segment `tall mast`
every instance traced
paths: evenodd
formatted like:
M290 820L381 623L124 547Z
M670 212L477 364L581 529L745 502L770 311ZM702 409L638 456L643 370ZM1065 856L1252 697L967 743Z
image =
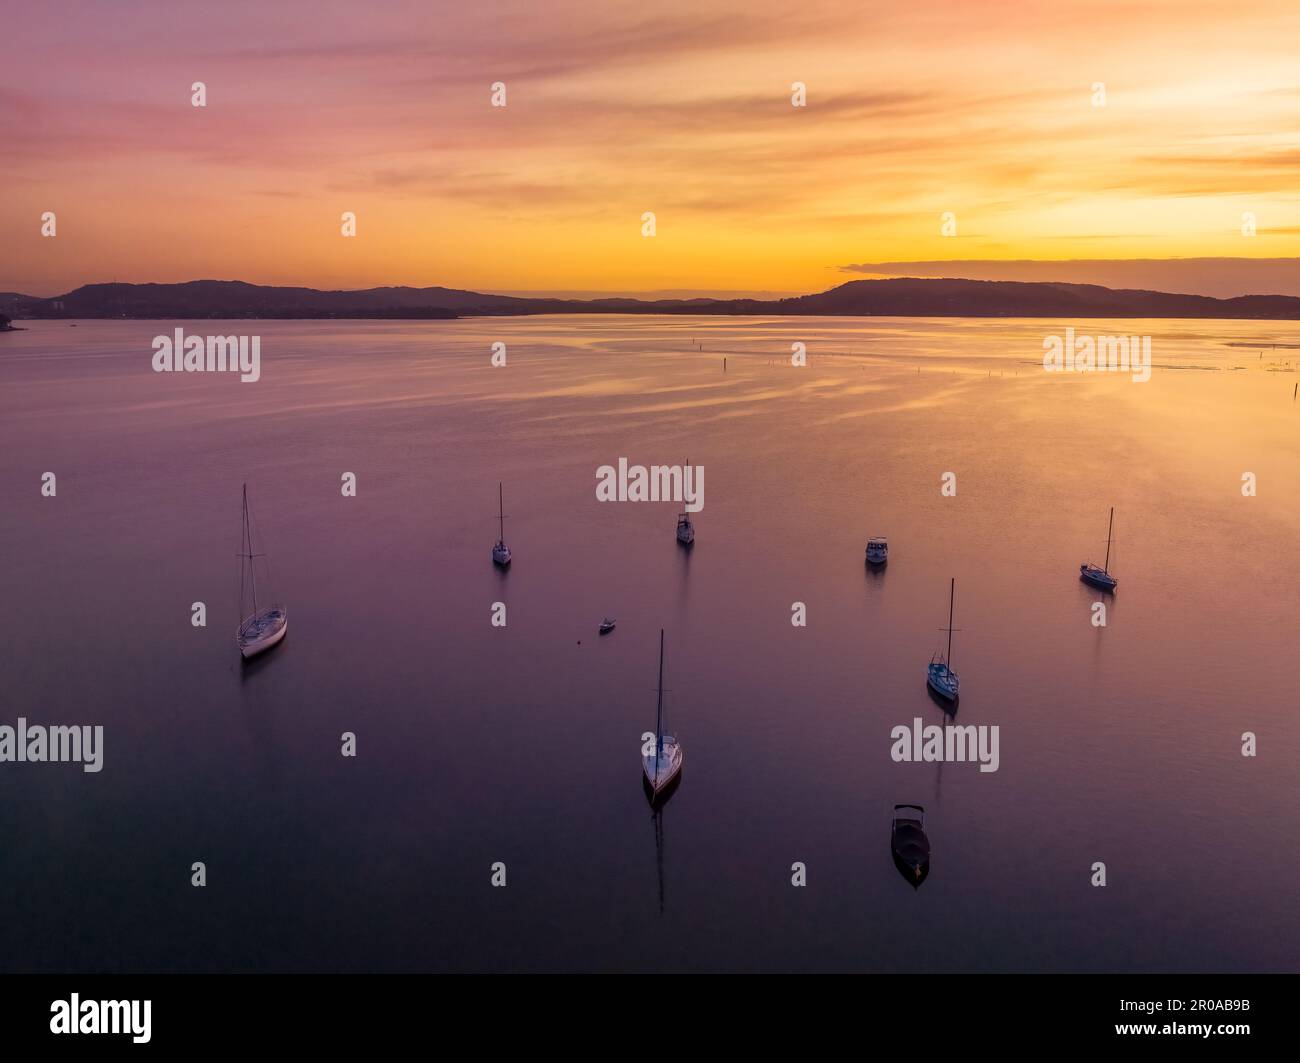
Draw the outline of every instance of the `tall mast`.
M499 523L500 527L499 538L499 542L504 542L503 489L502 483L499 481Z
M1113 518L1114 508L1111 506L1110 515L1110 520L1108 528L1108 534L1106 558L1103 570L1108 572L1108 562L1113 530Z
M252 616L257 614L254 556L251 547L251 528L250 524L247 497L247 486L244 482L243 487L242 518L246 550L244 556L248 559L253 611Z
M656 731L657 736L656 775L658 770L658 761L662 755L663 743L662 712L664 645L664 629L661 630L657 710Z
M951 582L950 591L950 616L948 628L948 640L947 663L949 669L951 672L951 643L953 627L953 605L955 597L955 577L953 577Z

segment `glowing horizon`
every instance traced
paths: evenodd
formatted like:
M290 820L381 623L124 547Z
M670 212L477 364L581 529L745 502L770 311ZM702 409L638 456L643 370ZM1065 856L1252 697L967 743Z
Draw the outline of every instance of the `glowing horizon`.
M1292 176L1300 156L1300 78L1292 54L1300 10L1276 0L1230 11L1208 3L1036 3L971 0L904 7L818 2L798 6L594 5L563 0L536 11L489 3L470 10L406 2L360 13L354 4L226 4L219 11L141 2L106 19L96 2L34 8L13 23L0 89L6 189L0 220L8 238L0 290L50 295L96 281L168 282L214 277L325 288L440 285L484 291L820 291L855 277L858 264L950 261L1284 258L1300 254L1300 197ZM357 213L357 237L340 237L341 212ZM43 211L58 215L57 238L40 236ZM207 107L191 107L192 82L205 82ZM506 83L507 107L491 107L492 83ZM792 83L806 84L807 107L791 106ZM656 213L657 235L641 236L642 212ZM940 235L943 213L956 215L956 236ZM1242 235L1244 212L1256 218L1256 236ZM1094 83L1105 83L1105 107L1094 106Z

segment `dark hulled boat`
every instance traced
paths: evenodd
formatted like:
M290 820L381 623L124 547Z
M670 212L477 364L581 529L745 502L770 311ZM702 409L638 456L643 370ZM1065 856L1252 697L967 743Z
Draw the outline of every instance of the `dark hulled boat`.
M918 888L928 875L930 859L930 845L924 829L925 810L921 805L899 804L894 806L891 828L891 848L894 861L900 872L914 888Z

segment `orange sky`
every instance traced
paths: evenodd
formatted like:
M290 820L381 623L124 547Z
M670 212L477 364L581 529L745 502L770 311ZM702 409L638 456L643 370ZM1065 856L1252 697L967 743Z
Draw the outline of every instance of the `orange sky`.
M998 2L600 3L252 3L90 3L32 5L7 23L6 61L0 69L1 290L50 295L96 280L171 281L210 277L321 287L440 284L482 290L820 290L856 276L849 264L952 259L1106 259L1300 255L1300 3ZM341 212L357 212L358 237L339 236ZM40 237L41 212L56 211L58 236ZM191 107L190 84L205 81L209 106ZM490 107L490 85L506 82L507 107ZM657 236L641 237L641 212L657 213ZM807 84L807 108L790 106L793 81ZM941 236L942 213L956 215L957 236ZM1242 236L1242 212L1255 213L1257 236ZM1093 82L1105 82L1106 107L1092 106Z

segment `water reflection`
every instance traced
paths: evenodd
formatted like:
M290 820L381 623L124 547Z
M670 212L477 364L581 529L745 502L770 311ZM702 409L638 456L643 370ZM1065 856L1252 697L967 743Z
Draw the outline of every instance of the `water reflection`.
M1291 768L1300 758L1287 670L1289 602L1274 589L1300 584L1300 445L1290 379L1261 370L1154 373L1151 382L1041 373L1043 321L604 319L258 323L266 372L256 385L148 369L155 322L109 321L7 334L0 364L0 451L11 469L60 469L58 501L14 490L0 516L6 602L0 621L10 716L105 723L103 773L0 772L0 832L22 888L0 879L0 965L171 970L221 962L251 970L628 966L628 955L704 969L891 967L1078 970L1292 969L1300 937L1291 909L1300 851L1271 841L1300 834ZM625 754L645 729L649 617L671 621L700 758L675 836L674 909L690 945L669 956L649 905L642 803ZM913 906L890 874L827 892L797 920L772 919L771 900L743 869L764 867L819 830L828 882L848 883L863 857L852 810L902 798L928 797L943 826L942 874L927 887L926 955L917 957ZM889 729L931 709L918 695L948 573L965 573L962 723L999 726L1006 740L999 770L890 762ZM258 510L276 527L276 576L296 629L270 656L240 665L231 620L193 629L187 607L230 593L231 477L263 481ZM674 464L688 453L709 471L697 552L673 541L674 505L598 503L594 470L614 460ZM1295 341L1295 326L1263 322L1096 324L1097 331L1152 333L1161 364L1222 364L1224 340ZM1063 888L1135 807L1143 808L1142 891L1112 891L1084 906ZM176 909L170 873L104 854L143 851L217 853L229 919L195 920ZM1093 593L1071 575L1102 539L1099 483L1123 520L1124 599L1107 597L1108 628L1090 628ZM562 896L510 890L515 920L477 882L485 846L548 877L568 858L600 869L568 880ZM509 481L527 538L517 583L482 571L500 527L489 486ZM885 530L905 553L857 583L867 532ZM1040 857L1018 869L1017 904L1007 905L1006 857L1029 833ZM792 332L817 350L870 352L785 369ZM414 925L404 900L425 893L432 865L444 900ZM498 339L511 345L508 392L478 354ZM1268 737L1270 756L1246 760L1233 740L1247 727ZM510 588L510 639L489 624L486 607ZM370 913L364 935L330 936L360 904ZM592 649L594 621L612 609L620 631ZM1247 467L1269 488L1243 503L1238 478ZM338 734L358 732L360 756L339 758ZM343 469L358 471L357 498L339 497ZM709 337L707 356L682 350L692 331ZM789 625L794 600L808 603L808 628ZM941 498L939 476L955 471L961 493ZM663 808L651 809L661 875ZM1224 905L1253 913L1244 925L1223 922ZM1152 910L1150 895L1177 896L1176 910ZM138 933L142 913L156 913L156 933ZM1267 875L1235 874L1264 858Z
M664 849L663 806L663 801L652 807L652 818L654 829L658 891L658 910L661 917L664 913L665 907Z

